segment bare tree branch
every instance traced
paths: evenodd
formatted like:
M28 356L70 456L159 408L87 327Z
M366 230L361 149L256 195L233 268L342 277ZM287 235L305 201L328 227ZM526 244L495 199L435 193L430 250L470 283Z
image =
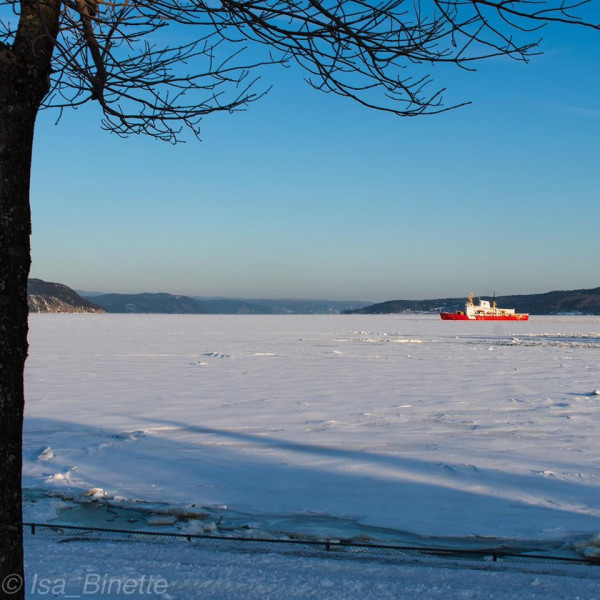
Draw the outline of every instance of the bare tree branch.
M600 28L577 15L591 0L383 0L372 2L365 0L65 0L61 4L60 27L55 43L51 91L44 105L57 107L78 106L91 100L99 102L104 113L104 127L120 134L145 133L176 142L181 122L197 133L200 117L212 112L240 110L263 95L267 89L258 87L266 66L296 63L307 72L306 81L318 90L353 99L365 106L403 116L438 113L466 103L444 104L443 89L435 88L429 71L438 62L471 70L480 61L503 55L523 62L539 52L539 28L552 23ZM0 3L8 17L0 13L0 41L9 51L15 36L15 20L23 17L23 3L10 0ZM49 0L30 0L40 10L46 10ZM0 46L0 60L9 56Z

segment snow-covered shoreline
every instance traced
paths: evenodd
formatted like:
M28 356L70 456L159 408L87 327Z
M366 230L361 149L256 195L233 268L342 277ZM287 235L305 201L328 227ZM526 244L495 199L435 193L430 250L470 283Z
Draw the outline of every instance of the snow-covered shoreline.
M534 317L527 323L448 323L431 316L262 316L32 315L30 321L30 357L27 364L24 475L25 488L167 503L181 507L193 505L265 516L330 515L366 525L391 528L421 535L561 540L600 532L600 447L599 380L600 317ZM37 502L25 507L28 520L47 520L55 516L56 504Z
M456 599L513 600L517 598L548 598L566 600L596 600L600 594L599 567L576 565L477 563L444 559L387 561L371 561L259 552L224 552L188 543L91 541L71 539L65 544L60 538L35 535L25 537L27 569L25 587L28 598L50 597L53 589L58 597L96 596L116 600L124 597L161 598L165 600L259 600L285 598L303 600L347 600L351 599L372 600L439 600Z

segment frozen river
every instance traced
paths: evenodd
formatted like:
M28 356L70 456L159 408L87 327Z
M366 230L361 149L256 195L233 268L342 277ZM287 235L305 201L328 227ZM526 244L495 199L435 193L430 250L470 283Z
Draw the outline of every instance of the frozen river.
M31 315L24 453L24 485L27 491L26 520L68 519L73 502L95 498L116 507L153 506L187 517L174 525L188 531L214 531L228 523L256 531L335 534L340 527L354 535L376 534L393 538L397 531L416 536L488 537L557 541L600 533L600 394L600 323L599 317L533 317L527 323L443 322L436 316L395 315L281 316Z

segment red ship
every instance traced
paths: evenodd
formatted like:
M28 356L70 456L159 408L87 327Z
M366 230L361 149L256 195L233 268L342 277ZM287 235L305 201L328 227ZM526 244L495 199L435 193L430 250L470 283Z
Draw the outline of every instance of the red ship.
M442 320L475 320L498 321L525 321L529 319L529 313L516 313L514 309L509 309L497 308L495 298L491 306L489 301L483 300L479 300L479 304L475 305L473 301L473 293L468 296L464 311L457 311L453 313L441 312L440 315Z

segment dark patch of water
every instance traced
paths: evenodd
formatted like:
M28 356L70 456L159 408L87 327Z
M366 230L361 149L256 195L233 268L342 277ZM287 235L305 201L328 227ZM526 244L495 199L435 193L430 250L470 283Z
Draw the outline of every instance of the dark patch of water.
M241 536L248 537L267 537L276 539L341 540L345 541L403 545L418 548L429 548L433 547L454 550L525 553L553 556L577 557L573 543L590 536L583 536L566 540L528 540L473 536L467 537L444 537L426 536L389 528L361 524L356 519L309 513L289 515L245 513L224 508L204 507L192 505L178 507L163 503L139 501L119 501L108 498L90 498L83 496L29 489L24 491L24 504L49 502L53 499L61 501L56 516L47 522L57 525L74 525L82 527L105 528L140 532L144 531Z

